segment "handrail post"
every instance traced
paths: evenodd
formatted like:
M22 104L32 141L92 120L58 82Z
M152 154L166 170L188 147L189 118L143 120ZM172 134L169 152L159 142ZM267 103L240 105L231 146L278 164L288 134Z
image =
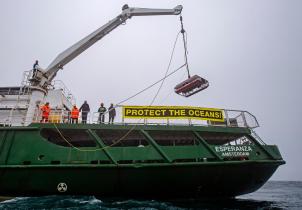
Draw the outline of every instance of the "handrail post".
M248 125L246 121L245 112L243 111L241 112L244 123L244 127L248 127Z
M224 109L224 115L225 113L227 127L230 127L230 122L227 110Z

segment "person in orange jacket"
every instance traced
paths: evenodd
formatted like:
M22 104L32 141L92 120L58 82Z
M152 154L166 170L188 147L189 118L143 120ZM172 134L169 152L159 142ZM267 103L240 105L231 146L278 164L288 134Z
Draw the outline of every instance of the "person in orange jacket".
M50 114L50 110L51 110L48 102L46 102L45 105L44 104L41 108L42 114L42 118L40 122L42 123L47 122L48 122L49 114Z
M79 109L75 106L77 105L74 105L71 112L71 123L76 123L77 124L78 123L79 111Z

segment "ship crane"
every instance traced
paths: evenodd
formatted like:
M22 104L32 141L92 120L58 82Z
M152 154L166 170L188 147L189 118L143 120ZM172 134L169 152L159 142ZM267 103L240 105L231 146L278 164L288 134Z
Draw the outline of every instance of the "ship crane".
M122 13L98 29L82 39L58 55L50 64L46 69L38 68L33 70L33 76L29 81L31 85L32 92L31 99L29 103L26 119L27 121L31 121L33 119L36 107L43 99L47 93L49 86L59 70L64 68L63 67L90 47L108 34L113 30L119 26L125 23L127 19L136 16L146 16L169 15L180 15L183 7L180 4L172 9L159 9L141 8L129 7L127 4L122 7ZM196 75L192 77L188 76L189 79L180 84L175 87L175 92L180 95L187 97L201 90L202 83L207 81ZM185 57L187 53L186 50L186 44L184 39L185 53ZM184 31L182 26L182 28L182 34ZM185 61L187 62L187 58ZM188 63L187 66L188 71Z
M51 83L58 71L75 58L91 46L104 37L113 30L124 23L129 19L134 16L145 16L168 15L180 15L183 6L179 5L172 9L157 9L141 8L137 8L129 7L127 4L122 7L122 13L98 29L90 34L67 49L58 55L48 67L44 70L40 68L33 74L33 78L30 79L31 85L37 88L47 91L47 88Z
M51 63L46 69L38 68L33 70L32 78L29 81L31 85L31 98L29 103L25 121L30 122L34 119L35 112L37 104L41 102L47 94L48 88L52 81L55 77L58 71L75 58L91 46L104 37L113 30L119 26L125 23L127 19L136 16L145 16L168 15L177 15L181 14L183 6L179 5L172 9L159 9L141 8L129 7L127 4L122 7L122 13L99 28L70 47L58 55Z

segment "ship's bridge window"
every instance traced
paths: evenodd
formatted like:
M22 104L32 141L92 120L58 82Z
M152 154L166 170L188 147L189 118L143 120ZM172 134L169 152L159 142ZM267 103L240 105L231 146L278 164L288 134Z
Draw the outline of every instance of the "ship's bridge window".
M148 142L140 131L134 130L128 131L130 130L109 130L104 129L100 130L95 130L96 133L104 143L106 146L117 147L132 147L147 146Z
M227 133L209 132L199 132L200 135L208 144L213 145L246 145L253 144L251 139L247 136L245 134L235 133Z
M178 146L195 145L200 144L194 134L190 131L148 131L148 132L152 138L156 141L156 143L162 146Z
M75 147L95 147L96 145L95 141L93 139L88 133L86 130L78 129L60 129L59 131L55 129L53 129L45 128L41 130L41 135L50 142L61 146L70 147L74 146Z

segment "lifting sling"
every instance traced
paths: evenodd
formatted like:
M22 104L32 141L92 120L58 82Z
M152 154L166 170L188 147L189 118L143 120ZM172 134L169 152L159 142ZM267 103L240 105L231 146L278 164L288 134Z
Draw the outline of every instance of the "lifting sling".
M209 86L209 82L205 79L197 75L195 75L191 77L190 75L187 57L187 45L185 35L185 31L183 25L182 16L180 16L181 27L181 31L183 38L184 49L185 55L185 64L187 71L188 75L188 79L180 83L174 87L174 91L178 94L185 97L188 97L197 93L205 89Z

